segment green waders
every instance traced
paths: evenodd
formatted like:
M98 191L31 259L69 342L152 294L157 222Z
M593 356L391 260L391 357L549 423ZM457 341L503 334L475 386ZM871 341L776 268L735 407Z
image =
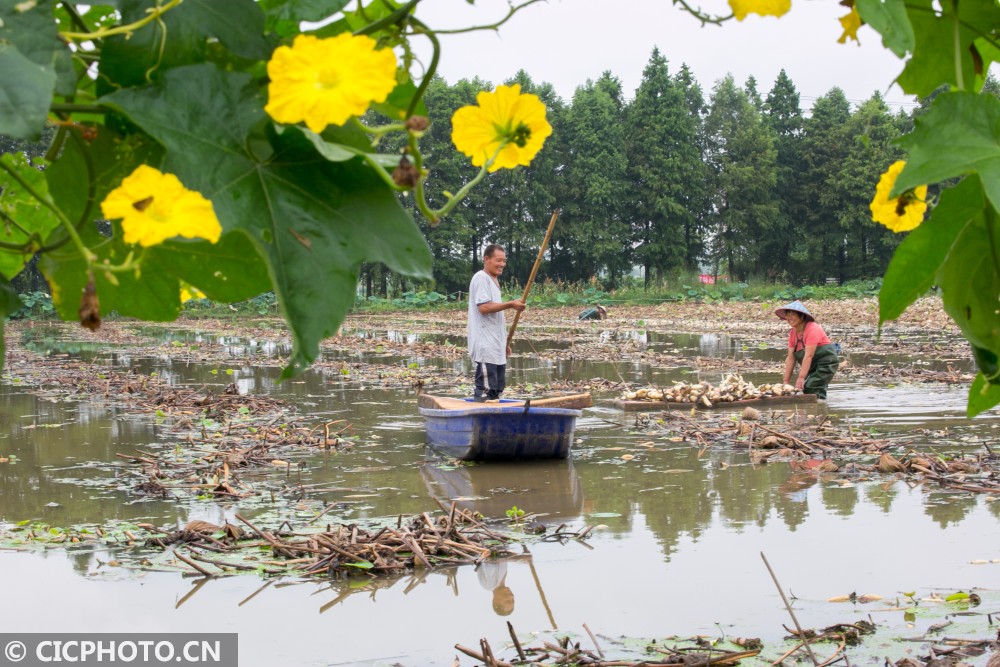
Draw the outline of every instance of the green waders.
M825 399L827 395L827 388L839 365L839 360L832 343L818 346L814 354L810 368L804 384L803 392L807 394L815 394L818 398ZM794 358L797 365L801 366L805 355L805 349L794 351Z

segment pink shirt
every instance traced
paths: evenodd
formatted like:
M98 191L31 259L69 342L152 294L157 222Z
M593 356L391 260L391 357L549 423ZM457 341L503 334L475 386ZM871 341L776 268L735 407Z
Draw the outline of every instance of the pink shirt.
M789 338L788 347L793 350L803 349L807 346L818 346L830 344L830 340L821 327L815 322L811 321L806 323L803 335L799 340L796 330L792 327L789 331Z

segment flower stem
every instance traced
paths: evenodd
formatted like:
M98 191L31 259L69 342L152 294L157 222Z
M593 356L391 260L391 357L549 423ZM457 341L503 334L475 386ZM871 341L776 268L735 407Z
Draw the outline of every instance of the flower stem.
M449 212L463 199L467 196L474 186L481 182L486 175L489 167L493 164L500 153L507 146L507 141L501 143L494 154L485 162L477 175L472 180L467 183L451 198L439 209L433 212L434 218L439 219Z
M13 251L19 254L30 253L34 252L39 246L38 235L30 232L2 210L0 210L0 218L5 224L18 230L28 238L25 242L21 244L5 242L0 242L0 249Z
M960 22L958 19L958 12L957 1L953 0L951 4L955 17L953 24L953 33L955 69L957 90L965 90L962 68L962 57L961 34Z
M487 173L488 163L483 166L475 177L467 183L451 198L439 209L433 212L435 218L439 219L451 211L461 200L465 198L474 186L481 182Z
M354 32L353 35L368 35L377 32L383 28L400 22L415 9L420 0L412 0L390 14ZM363 4L359 1L359 5Z
M374 127L369 126L363 123L358 117L354 116L351 120L357 126L366 133L373 135L377 138L394 131L402 131L406 129L405 125L402 123L394 123L382 126Z
M62 2L63 9L65 10L70 17L71 21L79 27L83 31L89 30L89 28L77 10L74 3L70 2Z
M137 21L127 25L105 28L91 32L61 32L60 35L65 38L71 40L87 41L96 40L115 35L124 34L129 34L155 20L158 20L161 15L179 4L183 0L168 0L166 4L150 9L147 16Z
M54 205L48 198L44 197L38 192L13 169L0 160L0 167L5 171L16 181L35 199L41 204L52 211L66 230L89 265L96 261L96 256L83 242L75 228L60 208Z
M990 251L993 262L994 270L1000 276L1000 254L998 254L997 243L995 238L995 234L997 225L997 215L991 203L987 202L984 211L987 235L989 243Z
M50 106L50 110L54 113L79 113L102 114L106 113L107 109L101 105L78 103L54 103Z
M708 23L721 26L722 23L734 18L735 14L731 13L727 15L711 15L706 13L699 9L692 7L689 3L684 0L673 0L674 4L678 4L685 11L701 22L703 28Z
M426 89L433 78L439 65L440 57L440 43L434 32L416 18L412 18L410 22L418 28L418 32L425 35L432 44L432 55L431 60L417 89L411 100L406 112L407 119L412 116Z
M435 30L434 32L438 34L458 34L479 31L489 30L496 31L514 16L519 11L544 0L528 0L519 5L510 5L507 15L495 23L491 24L475 26L465 28L449 30ZM686 4L681 0L674 0L674 2L681 2L686 8ZM700 16L693 11L689 9L689 11L697 17Z
M414 160L414 167L420 176L414 189L414 197L415 203L418 209L428 220L432 227L436 227L440 220L440 216L431 209L426 200L423 175L423 157L418 145L416 136L410 132L408 139L408 151Z

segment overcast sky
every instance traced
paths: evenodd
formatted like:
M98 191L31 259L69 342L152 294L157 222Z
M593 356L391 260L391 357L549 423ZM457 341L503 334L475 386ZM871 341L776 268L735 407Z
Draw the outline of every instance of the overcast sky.
M438 72L450 83L478 75L498 86L522 68L537 82L550 82L564 100L570 101L577 87L609 70L621 80L627 98L633 97L653 48L658 47L668 60L671 75L686 63L702 86L707 101L715 82L730 72L740 87L751 74L756 77L761 95L766 97L781 69L785 69L800 94L802 107L807 110L815 99L837 85L856 106L878 90L893 108L911 108L916 104L892 82L902 69L904 63L881 45L880 35L865 25L859 31L860 47L855 43L837 44L842 31L838 18L848 11L835 0L793 0L791 11L780 19L750 15L742 22L730 21L721 26L700 27L699 22L666 0L548 0L522 10L496 33L487 31L461 35L441 35L442 59ZM416 15L432 28L441 29L493 23L506 14L508 4L502 0L479 0L472 6L465 0L423 0ZM726 0L696 0L690 4L729 13Z

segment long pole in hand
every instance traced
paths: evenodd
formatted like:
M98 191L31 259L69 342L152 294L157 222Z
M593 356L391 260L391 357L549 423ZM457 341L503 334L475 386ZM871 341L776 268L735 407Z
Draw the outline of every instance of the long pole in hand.
M556 209L553 213L545 235L539 249L537 257L526 284L522 298L522 300L526 302L549 241L556 221L560 213L560 209ZM509 347L513 338L521 312L516 312L508 333L506 344Z

